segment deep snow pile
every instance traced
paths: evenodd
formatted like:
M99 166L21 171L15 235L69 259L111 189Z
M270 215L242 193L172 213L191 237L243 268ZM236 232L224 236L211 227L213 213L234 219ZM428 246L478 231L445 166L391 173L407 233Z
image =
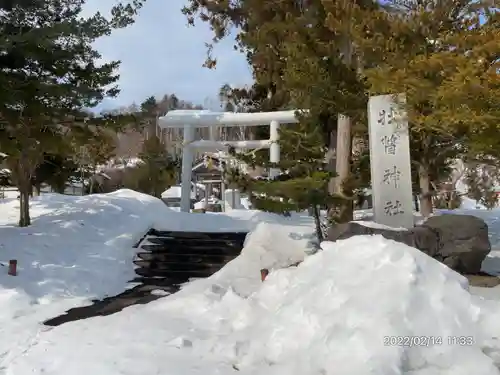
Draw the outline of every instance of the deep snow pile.
M0 273L0 288L14 288L25 293L36 302L40 300L51 300L55 298L86 297L102 296L121 292L126 282L133 277L133 271L129 265L134 252L132 246L151 225L151 213L158 204L156 199L127 190L122 190L111 194L78 197L55 194L45 194L32 200L31 205L32 225L26 228L17 227L19 201L14 198L2 200L0 204L0 259L4 265L10 259L18 259L19 277L10 277L4 272Z
M445 374L499 374L492 360L481 352L487 338L491 338L493 331L488 332L479 324L480 310L468 291L466 279L415 249L375 236L354 238L336 243L322 243L324 251L309 257L299 266L272 272L256 293L247 298L241 297L237 290L213 287L197 297L179 294L159 303L164 314L185 315L196 324L196 330L179 337L178 342L189 342L189 348L184 348L204 357L214 356L237 367L244 374L334 374L338 375ZM426 346L403 347L399 345L383 345L387 338L406 337L434 337L438 343ZM465 340L461 346L454 338ZM221 284L215 279L214 287Z
M44 194L31 200L32 225L26 228L18 228L19 200L15 198L0 199L0 264L5 266L10 259L18 259L19 277L7 276L6 267L0 267L0 288L12 288L25 294L35 303L62 298L93 298L120 293L134 276L132 261L135 252L134 245L151 227L168 230L217 231L251 231L259 222L276 219L276 216L255 211L240 211L229 215L189 214L176 212L167 207L162 201L151 196L124 189L113 193L82 196L67 196L56 194Z
M0 315L1 334L0 341L0 373L5 373L11 360L20 356L35 342L43 330L40 324L46 319L60 314L72 307L89 303L91 298L122 292L126 284L133 276L131 262L134 251L133 244L149 227L150 221L142 219L157 206L157 200L125 190L110 194L78 197L49 194L33 199L31 205L32 226L25 228L18 228L19 203L16 192L8 192L11 197L0 200L0 261L3 266L11 259L18 259L18 277L7 276L7 267L0 267L0 301L2 308Z
M493 316L500 311L496 302L482 311L484 301L477 300L470 295L464 278L416 250L376 236L354 238L336 243L322 243L323 251L310 256L298 267L278 269L305 257L300 248L308 247L305 226L268 224L259 224L249 237L242 255L212 277L189 284L181 292L144 306L134 306L112 316L89 319L70 323L40 334L32 340L22 356L12 356L6 367L12 373L23 375L49 373L53 375L98 373L109 374L160 374L187 375L203 373L213 374L330 375L442 375L491 375L500 373L484 350L494 358L499 352L492 337L498 337L499 328ZM438 343L434 345L406 347L384 344L384 337L434 337ZM264 283L260 283L258 269L263 266L275 268Z
M209 278L196 280L188 284L176 295L175 300L185 296L197 298L200 294L204 295L206 291L224 291L230 289L240 296L247 297L260 290L262 285L260 277L260 270L264 268L270 270L283 268L301 261L309 254L315 253L317 249L314 243L316 238L311 234L312 224L309 218L304 217L300 221L298 217L293 220L281 220L273 215L267 217L268 222L260 222L246 239L241 255L229 263L223 268ZM260 214L259 219L266 219L266 215Z
M183 317L167 316L156 309L162 305L133 306L115 315L73 322L52 329L39 325L46 318L57 315L73 305L85 304L85 298L51 297L50 304L42 304L32 299L23 304L8 295L23 290L27 272L21 269L18 277L0 277L0 282L10 281L14 289L0 288L2 337L0 341L0 373L31 374L135 374L151 374L155 373L186 374L202 370L206 373L222 373L225 368L232 374L235 370L217 360L205 360L189 352L181 353L169 342L193 327L193 323ZM241 290L250 293L260 287L259 272L261 264L281 266L304 257L304 251L309 246L312 219L305 217L285 218L250 210L232 211L232 216L221 214L185 214L171 211L159 200L124 190L117 193L83 198L51 196L41 198L47 205L44 218L39 213L43 205L33 202L33 214L38 217L29 231L43 233L43 229L49 233L66 222L80 218L92 209L90 202L98 212L87 217L89 228L96 230L90 223L94 220L101 226L100 241L92 242L91 231L84 232L70 241L74 247L69 249L58 246L50 263L62 271L53 277L66 283L66 289L76 288L80 284L96 278L90 285L92 291L79 290L82 295L96 294L119 284L110 280L121 272L132 273L132 257L134 250L130 247L139 222L142 226L176 230L236 231L253 229L261 223L277 221L283 224L273 226L281 232L269 233L262 224L248 242L255 251L246 252L248 256L235 259L229 267L213 277L227 287L240 281ZM103 279L100 273L106 270L86 266L86 262L99 255L102 247L111 238L122 232L125 227L128 239L122 243L123 247L114 251L104 249L102 255L111 257L105 267L113 275ZM21 253L27 251L24 262L43 262L44 252L27 252L37 242L31 235L31 240L19 248ZM200 290L204 291L211 281L206 279L188 285L179 295L192 295L196 303ZM134 204L137 215L123 208L120 214L111 215L120 205L125 206ZM44 280L39 280L37 294L43 295ZM281 252L276 250L276 240L282 245ZM125 262L115 262L119 255ZM75 258L64 259L66 253ZM22 229L11 227L13 233ZM74 235L79 232L74 230L67 233ZM52 223L55 216L60 222ZM64 235L61 228L57 235ZM116 207L108 207L112 201ZM47 236L46 243L53 237ZM17 216L12 212L12 220Z
M305 251L314 251L310 242L313 226L311 218L299 215L286 218L249 210L235 210L228 214L186 214L170 210L160 200L126 190L111 194L82 197L43 196L33 202L34 225L24 230L6 225L2 226L3 260L16 256L20 263L20 273L18 277L0 276L0 291L2 336L0 340L0 373L21 375L152 374L192 375L196 374L291 375L499 375L492 358L500 364L499 325L500 304L496 301L483 301L469 294L464 278L415 249L375 236L322 244L323 250L307 257ZM55 328L42 327L39 323L49 316L61 313L70 304L82 304L87 297L120 290L132 273L133 242L150 226L172 230L252 230L241 255L211 277L189 283L178 293L146 305L133 306L113 315L72 322ZM384 337L435 337L436 345L406 347L384 344ZM7 200L1 207L4 221L13 222L17 219L16 200ZM269 277L261 284L259 271L262 267L272 269ZM306 258L298 267L281 268Z

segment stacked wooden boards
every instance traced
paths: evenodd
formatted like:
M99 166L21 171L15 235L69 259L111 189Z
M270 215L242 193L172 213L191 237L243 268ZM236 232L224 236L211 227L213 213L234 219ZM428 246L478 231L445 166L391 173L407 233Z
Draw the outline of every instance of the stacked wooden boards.
M243 247L247 232L212 232L208 233L194 232L162 231L151 229L139 245L139 249L134 264L138 267L134 270L138 276L134 281L147 285L155 285L160 289L164 286L178 285L191 279L208 277L219 270L230 261L239 255Z

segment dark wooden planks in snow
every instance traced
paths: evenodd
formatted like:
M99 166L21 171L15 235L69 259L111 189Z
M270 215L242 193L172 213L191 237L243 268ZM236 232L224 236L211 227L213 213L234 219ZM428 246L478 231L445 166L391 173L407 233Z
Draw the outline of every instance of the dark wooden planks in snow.
M140 245L149 234L150 234L151 230L150 228L133 246L133 248L138 248Z
M167 245L165 244L149 244L141 246L141 250L153 253L185 254L218 255L234 255L236 256L240 254L242 246L237 247L220 245L205 244L191 245L171 243Z
M172 231L163 231L152 229L149 233L150 235L158 237L174 238L179 239L203 239L207 240L211 239L215 239L219 240L223 239L228 240L238 240L245 239L247 232L194 232Z
M138 276L129 282L140 284L116 296L97 301L93 301L92 305L70 309L64 314L44 322L47 326L55 326L68 322L96 316L110 315L134 304L144 304L165 296L157 293L152 294L151 291L159 289L171 294L177 292L181 285L193 279L211 276L240 253L247 233L214 232L210 233L163 231L151 229L144 236L134 247L141 247L134 262L139 268L134 269ZM149 240L149 244L143 243Z
M202 262L215 263L221 263L225 264L234 259L238 254L232 254L228 255L224 254L189 254L184 252L180 253L156 252L137 252L137 257L142 260L150 261L155 260L162 262L181 262L198 263Z
M139 276L137 280L146 285L177 285L185 283L192 279L208 277L218 271L226 264L239 255L243 247L247 233L227 233L218 232L208 233L161 231L152 229L148 232L148 236L141 246L134 263L137 267L134 272Z
M182 265L186 268L183 269L181 268L174 270L170 269L168 270L156 269L152 269L144 267L136 268L135 273L140 276L147 277L175 277L180 279L184 279L187 281L191 278L204 278L210 276L219 270L223 267L223 265L213 266L213 265L202 270L195 270L189 269L189 265Z
M148 237L146 241L152 244L163 245L181 245L193 247L205 247L209 246L216 247L221 247L221 246L241 249L244 243L244 238L238 239L185 239L183 238L179 239L175 238L157 237ZM146 242L142 246L147 246Z
M191 277L187 278L184 276L180 277L178 276L174 276L170 275L169 277L157 277L137 276L133 279L128 282L131 283L138 283L142 285L146 285L152 287L156 287L156 289L160 289L172 287L178 288L181 285L191 280L199 278L197 277Z
M188 262L181 263L177 262L163 262L155 260L150 261L140 260L134 260L135 265L141 268L148 268L152 270L157 270L174 271L178 270L191 271L203 271L212 269L217 268L221 268L223 264L222 263L218 263L196 262L198 263Z

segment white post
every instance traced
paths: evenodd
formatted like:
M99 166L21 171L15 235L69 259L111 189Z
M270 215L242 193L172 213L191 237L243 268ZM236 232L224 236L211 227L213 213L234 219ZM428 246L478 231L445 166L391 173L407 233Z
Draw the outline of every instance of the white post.
M187 125L184 127L183 142L182 171L181 172L181 202L180 207L182 212L190 212L191 202L191 183L192 167L194 156L194 151L189 145L190 142L194 141L194 137L195 131L194 127Z
M270 148L270 159L269 159L271 163L279 163L280 159L280 155L279 136L279 122L275 120L270 122L270 139L271 143ZM270 168L269 172L269 176L271 179L276 177L280 174L280 170L277 168Z
M225 203L224 198L226 189L225 188L224 180L222 178L221 180L221 187L220 191L222 206L223 211L225 212Z
M220 161L221 178L220 191L220 196L222 204L222 209L225 213L226 210L224 197L225 195L225 184L224 180L225 176L225 170L224 166L228 161L229 160L225 158L225 155L219 159Z
M209 140L214 141L216 140L216 136L218 129L216 126L213 126L209 128Z
M211 194L210 183L206 183L205 186L205 195L203 208L204 206L205 210L208 206L209 195Z

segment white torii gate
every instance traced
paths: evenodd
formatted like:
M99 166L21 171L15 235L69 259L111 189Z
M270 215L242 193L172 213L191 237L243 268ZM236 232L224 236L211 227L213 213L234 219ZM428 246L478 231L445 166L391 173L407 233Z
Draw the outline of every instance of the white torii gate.
M294 110L285 111L250 113L216 112L205 110L173 110L158 119L158 124L161 129L172 128L183 128L183 148L181 184L181 211L190 212L191 176L195 149L227 149L231 147L238 149L253 149L270 148L270 163L276 163L280 162L279 131L280 124L298 123ZM194 140L195 129L205 127L260 126L270 124L270 138L266 140L240 141ZM270 169L269 177L275 177L280 171L276 169Z

